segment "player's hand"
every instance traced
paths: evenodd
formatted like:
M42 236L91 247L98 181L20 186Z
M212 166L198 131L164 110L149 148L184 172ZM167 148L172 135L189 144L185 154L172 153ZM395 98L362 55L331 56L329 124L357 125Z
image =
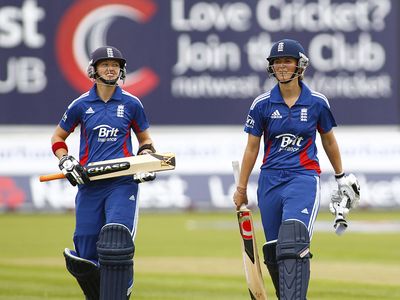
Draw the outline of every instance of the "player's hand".
M155 180L156 178L156 173L154 172L142 172L144 173L140 173L134 174L133 178L135 182L139 184L140 183L151 181Z
M331 196L331 201L329 204L329 209L332 214L335 215L340 212L342 213L344 218L349 212L349 205L349 201L347 196L341 194L339 190L334 190Z
M349 206L351 206L347 208L354 208L358 206L360 199L360 186L358 181L354 174L345 175L344 173L337 175L335 175L339 190L341 194L347 196L350 202Z
M242 187L240 187L238 186L233 196L233 201L235 204L238 211L240 208L243 204L247 205L248 203L247 193L247 189Z
M60 159L59 163L59 167L62 172L72 185L75 186L78 184L83 184L91 182L86 171L82 165L72 156L65 155Z

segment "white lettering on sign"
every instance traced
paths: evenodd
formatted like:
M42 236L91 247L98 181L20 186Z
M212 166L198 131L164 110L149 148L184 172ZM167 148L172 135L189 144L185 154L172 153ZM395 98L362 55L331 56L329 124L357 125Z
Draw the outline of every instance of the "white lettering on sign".
M270 32L287 31L301 31L318 32L330 30L347 32L351 32L359 30L364 31L374 30L381 31L385 29L385 22L384 20L391 10L391 4L390 0L369 1L361 0L357 0L352 3L346 2L342 2L331 3L331 0L320 0L316 2L309 2L304 0L292 1L292 3L288 3L284 0L260 0L257 5L256 10L257 21L262 28Z
M21 7L9 6L4 6L0 8L0 47L7 48L12 48L23 44L30 48L41 48L45 43L45 36L39 33L38 24L45 16L45 10L39 6L36 0L25 0Z
M188 9L188 14L185 15L185 0L172 0L171 9L171 22L174 29L178 31L207 31L213 29L213 28L219 31L223 31L229 29L239 32L245 31L249 29L251 24L251 19L252 13L250 8L247 4L242 2L228 3L221 5L217 3L199 2L196 3Z
M6 78L0 78L0 94L3 94L11 92L15 90L20 93L38 93L44 90L47 85L47 78L45 73L46 69L45 63L41 59L33 57L10 57L7 63L6 68Z
M381 69L384 65L386 58L385 50L381 44L372 41L371 35L367 33L361 33L358 39L358 42L353 45L351 45L346 42L344 34L338 33L333 35L327 34L318 35L310 41L309 54L312 58L313 65L317 70L327 72L339 69L349 71L365 70L373 72ZM324 53L328 53L328 55L324 55Z
M190 70L201 72L206 70L213 71L219 71L228 70L235 71L240 68L241 60L240 61L241 56L240 49L238 45L232 42L228 42L222 43L217 35L212 34L207 37L206 42L192 42L190 36L187 34L183 34L178 39L178 51L177 55L178 61L174 66L172 71L177 75L181 75Z

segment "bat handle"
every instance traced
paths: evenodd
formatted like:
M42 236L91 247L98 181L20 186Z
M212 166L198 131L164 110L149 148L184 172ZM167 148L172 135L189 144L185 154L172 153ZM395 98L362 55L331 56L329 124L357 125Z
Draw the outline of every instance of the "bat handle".
M39 177L40 182L44 182L54 180L61 179L65 178L65 175L62 173L56 173L52 174L42 175Z
M233 174L234 176L236 186L237 185L239 184L240 168L240 166L239 161L232 161Z

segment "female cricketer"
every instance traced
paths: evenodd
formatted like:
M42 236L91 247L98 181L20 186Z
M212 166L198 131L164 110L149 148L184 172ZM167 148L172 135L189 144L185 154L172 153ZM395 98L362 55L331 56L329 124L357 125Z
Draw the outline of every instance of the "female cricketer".
M247 204L246 188L259 151L261 138L263 135L264 153L258 184L257 196L266 242L263 248L264 260L273 282L279 299L306 299L310 273L310 242L312 237L314 223L319 209L320 199L319 166L315 141L317 130L321 137L323 147L334 170L340 193L349 197L351 207L355 207L359 199L359 185L354 175L348 176L343 172L340 152L332 129L336 124L327 99L323 94L310 90L302 80L309 61L301 44L295 40L285 39L274 44L267 59L268 63L268 73L276 78L277 84L273 89L257 97L252 104L246 120L244 131L248 133L248 139L243 158L239 182L233 198L238 210L242 204Z
M133 285L133 259L135 247L134 243L138 214L138 183L155 179L155 173L138 174L135 178L127 176L90 182L84 166L91 162L120 158L134 155L130 134L133 130L138 142L138 155L155 151L149 132L149 124L142 105L138 98L125 91L117 84L118 80L124 80L126 73L126 61L121 52L114 47L106 46L93 51L87 71L88 77L94 80L93 87L70 104L58 125L52 137L52 150L59 159L59 167L73 186L79 185L76 197L76 225L73 239L75 250L65 249L64 253L67 269L77 280L87 299L116 300L129 299ZM78 124L80 127L80 146L79 161L70 155L65 141Z

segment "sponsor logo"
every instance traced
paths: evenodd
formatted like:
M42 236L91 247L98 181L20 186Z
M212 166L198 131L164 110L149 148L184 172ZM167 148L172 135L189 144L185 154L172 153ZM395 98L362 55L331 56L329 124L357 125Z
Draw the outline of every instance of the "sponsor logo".
M119 129L118 128L114 128L108 125L103 124L94 128L93 130L98 130L98 142L113 142L117 140L118 136Z
M67 113L66 111L63 115L62 120L64 122L66 122L67 118Z
M307 108L302 108L301 110L300 117L300 121L307 122L308 116L308 112Z
M246 121L245 126L249 128L254 128L255 121L254 120L250 115L248 115Z
M127 162L119 162L121 163L106 164L102 164L91 167L90 164L86 169L89 176L95 176L107 174L116 172L129 169L131 163Z
M304 139L303 137L294 135L292 134L287 133L276 136L276 139L281 139L280 150L279 148L278 152L282 151L295 152L297 152L301 147L301 143Z
M306 214L308 215L309 213L307 208L304 208L301 212L301 213Z
M108 31L112 24L121 19L127 19L131 22L132 26L142 26L151 20L157 10L157 6L153 0L143 0L139 1L125 0L99 0L97 1L76 1L71 5L62 18L56 34L56 49L57 59L61 70L64 74L69 82L77 91L82 93L90 88L93 83L87 76L87 68L91 53L97 48L108 44ZM140 97L149 93L156 88L159 82L159 77L150 67L144 66L126 74L124 89ZM122 53L127 54L131 52L121 49ZM109 56L114 53L108 53Z
M93 114L94 112L93 108L91 107L89 107L86 111L85 113L88 114Z
M240 212L239 215L239 219L240 231L243 239L247 240L251 240L253 237L253 230L252 225L251 218L248 212Z
M276 110L271 114L270 118L275 119L281 119L282 117L279 111L280 110Z

